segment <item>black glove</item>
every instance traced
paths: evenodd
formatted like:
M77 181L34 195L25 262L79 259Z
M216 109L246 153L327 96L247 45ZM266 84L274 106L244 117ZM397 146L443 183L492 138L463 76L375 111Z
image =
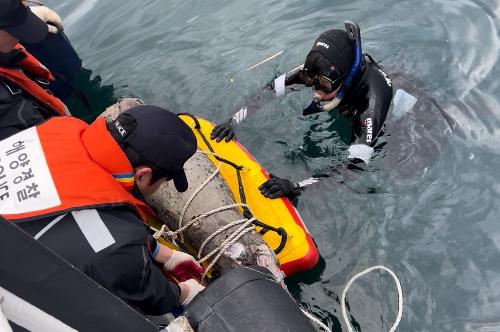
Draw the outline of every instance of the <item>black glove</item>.
M271 178L259 186L258 188L265 197L273 199L282 197L286 197L291 200L295 199L302 192L302 188L298 185L286 179L277 178L270 174Z
M311 104L304 109L303 110L303 116L305 116L315 114L323 111L317 101L312 101Z
M219 142L225 138L225 141L228 142L232 139L233 139L235 135L234 128L235 124L233 119L229 120L216 126L212 131L210 137L213 141L215 138L216 142Z

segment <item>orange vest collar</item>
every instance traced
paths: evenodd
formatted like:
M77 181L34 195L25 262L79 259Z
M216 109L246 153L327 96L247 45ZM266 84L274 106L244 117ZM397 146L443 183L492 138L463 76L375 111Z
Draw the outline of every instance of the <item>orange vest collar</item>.
M48 81L53 81L54 78L51 72L40 62L24 48L21 44L17 44L15 49L19 49L27 56L20 63L20 67L25 71L30 73L40 78L44 79Z
M15 48L20 48L27 57L21 61L20 68L9 68L0 66L0 77L3 77L9 83L11 83L22 90L25 94L29 95L42 106L44 106L58 115L70 115L69 111L63 102L56 97L50 94L24 73L26 72L34 76L49 81L53 80L53 77L49 70L34 57L30 54L19 44Z
M116 179L126 190L130 191L134 185L134 176L133 169L127 157L113 137L111 135L107 129L105 119L99 116L82 134L82 140L85 147L93 160Z

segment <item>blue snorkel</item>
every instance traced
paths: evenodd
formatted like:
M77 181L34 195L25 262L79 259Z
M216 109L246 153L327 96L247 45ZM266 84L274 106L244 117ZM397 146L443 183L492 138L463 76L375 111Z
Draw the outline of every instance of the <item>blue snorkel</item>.
M359 25L351 21L345 21L345 27L348 34L349 38L355 42L355 60L351 68L340 89L333 100L323 102L316 93L314 100L308 107L303 110L303 115L308 115L318 113L324 111L330 111L339 105L345 95L353 80L360 70L362 65L362 49Z

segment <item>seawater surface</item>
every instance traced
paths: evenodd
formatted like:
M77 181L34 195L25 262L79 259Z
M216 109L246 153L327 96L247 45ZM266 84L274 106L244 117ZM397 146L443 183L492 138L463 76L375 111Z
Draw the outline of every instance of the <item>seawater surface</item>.
M218 122L228 118L246 98L250 97L275 76L302 63L314 39L324 30L343 27L344 19L356 20L362 28L363 47L391 73L401 73L440 105L411 111L400 118L389 115L383 145L365 172L339 171L306 190L299 200L298 208L321 252L322 262L317 268L288 282L289 287L302 306L316 315L335 331L347 331L340 310L340 294L351 276L372 265L385 265L393 269L401 279L404 295L404 312L399 331L500 331L500 92L498 58L499 44L499 0L411 0L271 1L217 0L205 1L97 0L67 1L47 0L47 5L61 14L69 37L95 79L113 88L114 97L135 96L177 112L190 112ZM271 101L259 112L246 120L237 133L239 140L271 173L297 181L327 171L345 154L344 126L332 125L343 120L331 113L302 117L301 110L312 98L309 90ZM396 295L392 280L384 273L373 273L354 285L348 295L351 316L360 331L387 331L396 317ZM246 68L282 50L282 55L252 70Z

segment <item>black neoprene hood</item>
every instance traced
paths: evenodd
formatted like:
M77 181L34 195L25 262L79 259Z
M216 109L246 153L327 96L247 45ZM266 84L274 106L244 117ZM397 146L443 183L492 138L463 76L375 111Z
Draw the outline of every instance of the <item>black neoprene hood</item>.
M305 61L305 68L319 74L319 68L310 68L307 66L316 66L319 64L324 67L328 64L320 62L328 62L329 66L334 66L342 76L346 75L350 70L355 60L355 45L354 41L350 39L346 31L337 29L332 29L322 33L315 41ZM317 56L318 52L320 54L323 61L318 61Z

